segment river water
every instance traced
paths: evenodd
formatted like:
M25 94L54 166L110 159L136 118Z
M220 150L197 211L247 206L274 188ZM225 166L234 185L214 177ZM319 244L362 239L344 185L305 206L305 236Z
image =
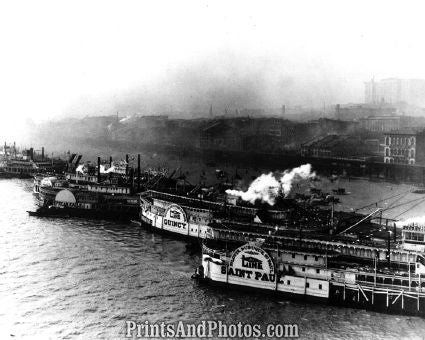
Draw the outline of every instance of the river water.
M221 320L227 323L243 322L264 325L271 323L298 323L301 339L425 339L425 319L410 317L389 315L360 310L281 300L256 294L222 291L199 285L191 276L200 259L198 254L187 249L184 242L154 234L129 225L105 221L74 219L54 219L29 217L25 211L35 209L31 180L0 180L0 339L125 339L125 320L157 322L173 322L184 321L197 323L201 320Z

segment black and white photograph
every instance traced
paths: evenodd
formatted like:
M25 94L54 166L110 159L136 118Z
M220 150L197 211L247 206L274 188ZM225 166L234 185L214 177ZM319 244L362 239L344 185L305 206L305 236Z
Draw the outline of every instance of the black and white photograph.
M414 0L265 0L73 0L4 0L0 4L0 339L206 339L425 340L425 3Z

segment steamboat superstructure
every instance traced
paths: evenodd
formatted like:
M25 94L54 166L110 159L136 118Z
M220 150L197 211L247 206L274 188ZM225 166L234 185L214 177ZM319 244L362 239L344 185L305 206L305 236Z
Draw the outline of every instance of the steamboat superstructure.
M413 224L404 225L402 228L402 240L403 248L407 249L421 252L425 252L425 226L412 223Z
M226 250L222 247L203 245L202 264L197 270L196 277L210 284L242 290L251 289L307 300L318 300L339 305L344 305L393 313L411 314L425 316L425 256L421 253L411 252L412 262L398 263L397 269L383 267L376 257L371 265L348 259L335 250L324 251L319 249L310 249L302 247L289 247L282 244L262 239L231 249L231 244L226 244Z
M416 252L422 253L425 251L424 228L416 226L392 227L380 232L388 236L371 240L359 239L356 234L339 233L327 217L328 212L322 212L323 216L308 218L302 213L308 213L304 210L298 211L296 205L289 204L285 210L269 210L265 211L257 207L249 207L233 205L187 197L158 191L149 190L141 194L140 199L141 208L140 213L141 223L154 230L188 239L196 239L200 241L207 239L223 243L232 242L238 244L242 244L266 237L285 247L293 248L301 246L307 250L324 252L337 251L343 257L369 263L375 259L383 263L394 265L416 262ZM273 223L265 223L258 218L259 214L264 219L271 215ZM369 223L360 228L378 228L380 227ZM402 234L402 241L395 237ZM357 219L364 219L361 214Z
M35 174L41 172L50 172L62 170L65 162L60 159L49 158L45 156L44 147L42 147L41 151L37 154L33 148L27 150L16 147L15 143L11 146L9 146L5 143L3 147L3 151L0 155L0 177L15 178L31 178Z
M282 202L281 209L264 208L264 206L246 206L231 204L225 197L223 202L202 199L152 190L148 190L140 195L140 202L141 206L140 215L141 222L152 229L186 237L202 239L210 237L216 226L232 225L232 230L247 231L256 231L263 233L275 232L277 224L281 227L290 229L294 220L295 206L293 201L288 199ZM324 218L316 224L305 225L306 229L311 228L317 230L327 227L328 220Z
M68 171L61 175L45 177L36 176L34 180L34 193L40 208L35 212L30 212L31 215L42 216L70 216L93 217L120 219L137 219L140 207L138 192L142 190L142 185L152 177L140 173L140 157L139 155L137 175L134 174L134 169L128 167L128 161L112 162L111 158L108 164L102 164L99 157L97 167L90 164L78 164L82 156L78 156L76 163L71 162L77 155L73 154L68 162Z

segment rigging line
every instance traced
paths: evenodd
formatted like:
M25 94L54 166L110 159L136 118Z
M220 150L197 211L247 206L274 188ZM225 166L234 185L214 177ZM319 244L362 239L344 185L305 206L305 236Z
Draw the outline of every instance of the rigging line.
M419 198L418 198L402 203L401 203L395 206L388 208L384 208L383 211L390 210L407 204L422 200L425 200L425 198L423 197Z
M381 202L401 195L406 194L413 191L414 190L410 189L409 190L393 195L382 199L367 205L356 209L354 210L355 212L371 206L376 205L376 204Z
M419 200L425 199L424 197L420 197L400 204L392 207L391 206L386 208L380 208L380 209L382 212L396 208L400 206L402 206L410 203L415 202ZM347 221L352 217L348 217L341 220L342 221L347 220ZM399 200L395 200L395 201L391 203L391 205L397 202ZM375 217L371 217L371 220L375 219ZM408 192L404 194L406 195ZM357 212L356 210L353 212ZM388 217L387 219L389 219ZM393 219L395 219L394 217Z
M351 226L347 228L338 234L346 233L345 232L361 223L362 222L368 219L376 213L382 210L383 209L379 208L377 209L362 219Z
M412 206L411 207L400 214L394 217L394 219L395 219L407 212L414 208L425 201L425 197L421 203L421 201L416 204Z
M400 197L395 200L384 209L387 209L391 208L394 204L398 202L405 197L406 197L409 192L406 193Z

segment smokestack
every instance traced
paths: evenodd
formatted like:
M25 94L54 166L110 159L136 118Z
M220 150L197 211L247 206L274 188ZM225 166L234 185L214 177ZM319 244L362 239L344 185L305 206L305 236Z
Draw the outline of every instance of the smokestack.
M129 156L130 155L126 154L126 159L125 157L126 165L126 175L128 175L128 168Z
M34 150L31 146L30 151L30 158L33 162L34 158Z
M16 159L16 144L14 141L14 155ZM32 148L31 147L31 149L32 149Z
M340 104L337 104L336 107L335 116L336 114L336 119L340 119Z
M129 170L129 180L130 190L133 191L134 183L133 178L134 180L134 170L135 169L131 168Z
M4 143L4 152L6 156L6 148L7 150L6 140Z
M109 162L110 168L112 165L112 156L110 156Z
M140 184L141 172L140 165L141 161L140 154L138 154L138 158L137 173L137 189L139 193L140 190Z
M79 155L76 160L75 165L75 167L78 167L80 161L82 157L82 155Z
M44 160L44 147L42 147L42 151L41 149L42 152L41 157L43 162Z
M391 234L388 230L387 248L387 262L389 266L391 262L391 248L390 244L391 238Z
M101 181L101 176L100 169L101 161L99 156L98 159L98 168L97 175L98 177L97 182L100 183Z
M396 223L394 223L394 228L393 232L394 242L398 241L397 240L397 232Z
M74 159L76 156L76 154L72 154L70 157L68 162L71 163L72 163Z
M284 105L282 105L282 115L285 115L286 110L286 106Z

